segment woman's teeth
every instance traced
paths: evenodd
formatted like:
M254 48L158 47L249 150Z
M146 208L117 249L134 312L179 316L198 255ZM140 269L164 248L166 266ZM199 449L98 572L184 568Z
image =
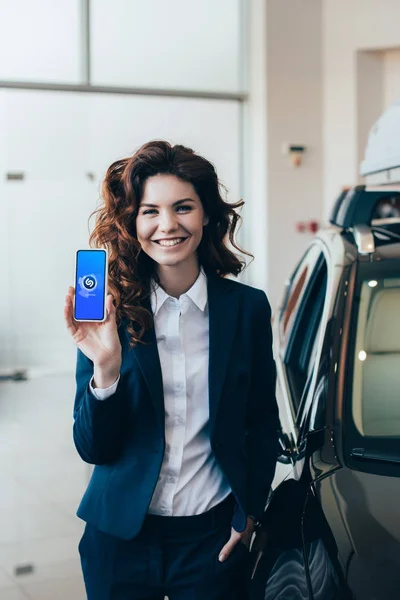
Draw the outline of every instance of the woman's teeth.
M185 240L187 238L177 238L173 240L158 240L158 244L164 246L168 247L177 245L178 244Z

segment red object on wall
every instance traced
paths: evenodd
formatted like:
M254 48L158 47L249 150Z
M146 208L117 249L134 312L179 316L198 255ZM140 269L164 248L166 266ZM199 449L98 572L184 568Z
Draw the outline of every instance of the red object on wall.
M306 223L302 222L297 222L296 225L296 231L299 233L303 233L305 232L307 227L306 228Z
M308 232L313 234L317 233L320 228L320 223L316 220L309 220L311 221L303 222L297 222L295 225L296 231L299 233L304 233Z
M318 221L314 220L312 220L308 222L308 229L310 232L311 233L315 234L319 230L320 226Z

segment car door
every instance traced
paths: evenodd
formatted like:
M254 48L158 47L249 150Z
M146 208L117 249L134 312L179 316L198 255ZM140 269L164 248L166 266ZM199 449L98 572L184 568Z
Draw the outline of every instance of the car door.
M341 328L341 320L336 318L336 300L330 308L331 296L341 297L347 293L347 278L344 274L335 286L327 286L324 311L320 321L319 330L311 355L309 391L304 399L298 420L299 431L297 441L298 453L295 460L298 476L305 492L301 518L301 531L304 565L310 591L310 597L314 600L345 600L353 598L345 582L344 569L339 559L337 541L326 519L326 511L332 516L337 507L334 501L328 499L326 491L329 486L330 476L340 468L332 441L332 431L331 422L327 415L331 413L331 398L334 394L330 387L330 376L335 370L335 362L337 358L337 348L333 352L334 341ZM315 480L324 482L324 496L320 495L321 487L316 493Z
M341 443L335 446L343 466L319 483L318 490L326 517L337 540L342 562L346 567L347 582L357 600L381 600L398 597L400 582L400 520L398 514L398 499L400 495L400 387L400 258L389 257L385 260L361 261L353 271L354 278L350 286L343 327L343 352L338 367L339 390L336 414L336 436ZM329 493L334 502L326 500ZM392 254L397 250L393 245Z
M320 270L318 276L314 278L314 289L308 296L310 304L299 319L303 318L309 323L307 332L317 331L313 341L312 348L309 352L308 375L296 421L297 431L296 450L293 456L295 477L304 493L301 517L301 535L304 566L310 595L313 600L344 600L352 597L345 580L344 566L339 559L337 540L329 525L326 517L331 518L337 508L334 498L328 499L327 492L332 475L340 470L340 464L337 459L333 442L333 408L336 396L332 380L336 379L337 362L343 325L343 307L347 301L350 268L337 260L337 255L333 261L327 250L320 259L318 266ZM321 498L321 485L316 493L315 480L324 482L324 494ZM299 326L298 333L303 337L305 329ZM302 347L301 336L297 343Z
M276 358L278 365L277 391L283 431L282 443L291 461L291 472L279 483L275 477L275 489L266 513L262 529L268 541L262 551L262 532L259 536L259 561L252 580L252 598L266 600L289 597L294 600L310 599L310 585L303 551L302 532L302 514L309 482L302 478L298 442L299 427L306 404L305 399L310 388L311 377L319 343L327 280L327 265L322 245L316 242L299 263L288 285L275 328Z

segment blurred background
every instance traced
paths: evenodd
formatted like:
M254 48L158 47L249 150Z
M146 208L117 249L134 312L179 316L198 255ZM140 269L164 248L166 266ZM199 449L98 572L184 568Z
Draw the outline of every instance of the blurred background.
M76 548L84 526L74 515L91 469L80 461L72 445L72 413L76 352L63 323L63 302L68 286L73 283L75 249L88 247L88 216L98 206L101 181L110 162L130 154L152 138L190 146L214 163L231 201L246 200L239 242L256 256L241 280L265 290L276 309L286 278L325 219L340 190L359 181L358 170L370 128L382 112L400 96L400 3L396 0L64 0L0 0L0 561L0 600L79 600L85 598Z

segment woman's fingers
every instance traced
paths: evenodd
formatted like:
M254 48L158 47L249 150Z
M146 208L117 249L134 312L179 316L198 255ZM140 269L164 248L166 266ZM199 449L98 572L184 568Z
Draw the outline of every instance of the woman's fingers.
M220 552L219 555L219 562L223 562L229 557L237 543L240 543L241 538L241 534L237 532L232 528L231 531L231 536L229 540L224 546Z
M115 319L116 317L116 308L113 303L113 298L112 294L108 294L106 300L106 302L107 320Z

